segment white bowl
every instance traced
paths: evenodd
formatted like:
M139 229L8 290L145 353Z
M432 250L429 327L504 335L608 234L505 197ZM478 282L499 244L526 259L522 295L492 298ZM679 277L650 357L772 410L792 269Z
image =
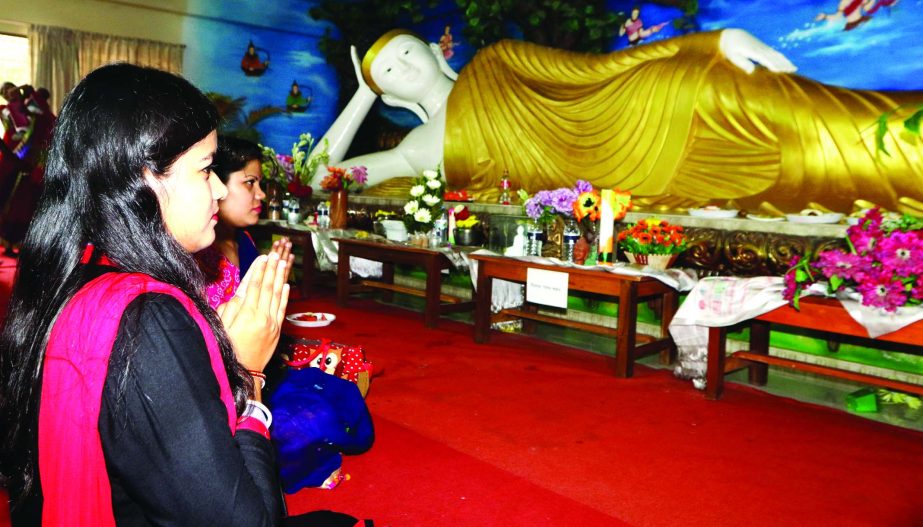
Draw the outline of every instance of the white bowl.
M382 220L381 223L387 239L394 241L402 242L408 240L408 233L406 229L406 226L403 221L397 220Z
M711 218L734 218L738 216L739 209L716 209L692 208L688 210L689 215L694 217Z
M301 327L322 327L327 326L333 322L336 318L335 315L328 313L309 313L294 313L286 316L286 319L293 325Z
M814 224L831 224L839 222L843 218L844 214L840 213L824 213L826 214L812 215L790 214L786 215L788 221L793 223Z

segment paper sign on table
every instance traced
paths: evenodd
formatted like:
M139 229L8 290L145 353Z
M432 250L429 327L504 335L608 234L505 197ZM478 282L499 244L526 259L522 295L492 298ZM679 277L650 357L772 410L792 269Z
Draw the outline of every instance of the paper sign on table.
M567 308L568 286L569 273L566 273L533 268L527 268L526 295L526 301L556 307L563 308Z

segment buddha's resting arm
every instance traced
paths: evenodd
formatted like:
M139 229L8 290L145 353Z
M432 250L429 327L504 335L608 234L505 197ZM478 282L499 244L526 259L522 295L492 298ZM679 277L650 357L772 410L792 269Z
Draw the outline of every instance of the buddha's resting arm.
M359 84L358 89L344 109L321 139L316 145L314 151L323 148L326 139L328 146L329 164L334 165L342 161L358 130L375 101L377 96L364 80L360 70L359 62L354 45L351 49L352 58ZM327 167L319 166L316 172L322 177Z

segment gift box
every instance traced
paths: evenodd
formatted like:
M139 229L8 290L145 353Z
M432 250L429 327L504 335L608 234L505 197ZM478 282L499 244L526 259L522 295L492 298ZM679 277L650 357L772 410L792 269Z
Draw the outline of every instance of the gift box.
M855 412L878 412L878 403L875 391L869 388L863 388L846 396L846 401L848 409Z

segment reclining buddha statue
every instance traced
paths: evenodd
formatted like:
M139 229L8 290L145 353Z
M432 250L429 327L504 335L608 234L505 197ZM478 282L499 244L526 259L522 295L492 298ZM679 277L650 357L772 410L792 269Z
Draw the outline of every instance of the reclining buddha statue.
M847 213L858 198L892 210L923 205L923 146L901 138L901 120L894 120L884 138L887 155L876 148L876 122L881 115L899 107L914 108L923 103L923 92L862 91L831 86L794 74L795 68L786 57L742 30L730 29L687 35L606 54L573 53L508 39L482 49L456 76L435 44L428 45L407 31L394 30L379 38L360 62L354 48L352 54L360 87L326 134L331 163L367 166L370 185L419 174L422 170L442 165L450 188L463 189L486 201L498 188L501 175L508 169L513 187L534 191L572 185L579 178L599 187L629 190L652 208L677 209L731 200L752 210L768 205L774 211L794 212L814 204ZM359 126L379 94L384 103L412 110L423 121L393 149L342 159Z

